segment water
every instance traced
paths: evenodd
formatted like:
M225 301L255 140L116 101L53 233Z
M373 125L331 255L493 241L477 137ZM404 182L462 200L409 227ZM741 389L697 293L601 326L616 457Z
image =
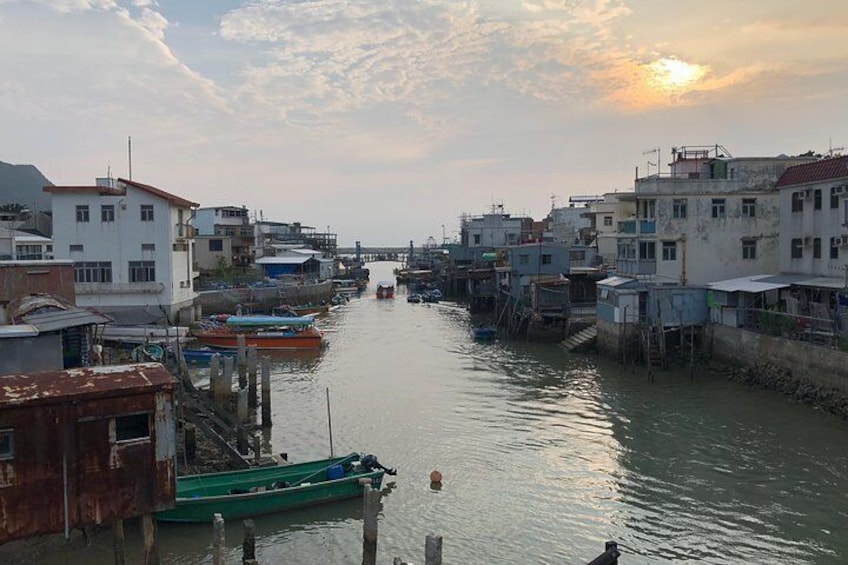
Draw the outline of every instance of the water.
M747 389L713 376L660 372L653 383L600 357L567 355L554 345L507 341L480 344L471 339L467 312L445 305L408 304L401 286L395 300L378 302L370 291L325 319L328 347L318 355L276 356L272 378L275 425L265 443L274 452L287 451L292 461L324 457L330 452L325 389L330 389L335 454L357 451L374 452L384 464L399 468L398 477L387 477L379 524L378 563L390 563L395 555L422 564L424 539L430 531L444 536L444 563L580 563L595 558L609 538L619 542L626 565L683 562L722 564L732 562L798 564L845 562L848 539L842 532L848 520L848 424L806 406L794 405L774 393ZM361 501L352 502L256 519L257 553L262 563L361 563ZM163 563L200 564L211 560L211 526L162 525L159 530ZM78 544L40 558L41 563L112 563L109 531L98 534L91 549ZM240 563L241 524L228 524L229 563ZM141 560L137 526L128 525L128 556ZM391 278L392 263L370 264L373 281ZM441 490L430 489L429 473L436 468L445 476Z

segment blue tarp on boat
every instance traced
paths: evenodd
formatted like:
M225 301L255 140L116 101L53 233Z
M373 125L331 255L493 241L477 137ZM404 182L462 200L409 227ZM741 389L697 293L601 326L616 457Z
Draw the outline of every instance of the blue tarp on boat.
M314 324L314 318L302 316L300 317L289 317L265 315L254 315L250 316L231 316L227 318L226 323L229 326L247 327L250 326L309 326Z

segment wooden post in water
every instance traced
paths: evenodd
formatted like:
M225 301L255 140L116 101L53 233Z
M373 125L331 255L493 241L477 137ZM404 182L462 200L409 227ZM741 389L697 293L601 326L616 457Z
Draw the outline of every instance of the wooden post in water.
M247 388L247 369L246 346L245 336L242 334L237 335L237 360L238 368L239 388Z
M254 461L258 464L261 459L261 438L259 434L254 434L252 437L253 445L252 443L254 454Z
M255 528L253 520L248 519L243 521L244 530L243 547L243 552L242 565L258 565L255 552Z
M380 493L372 488L371 485L365 485L363 491L364 504L363 509L363 552L362 565L376 565L376 561L378 530L378 512Z
M216 394L216 403L217 403L231 413L230 396L232 392L234 361L230 355L224 357L223 361L224 366L223 375L220 381L220 386Z
M437 536L434 534L427 534L425 541L425 565L442 565L442 550L443 540L442 536Z
M270 356L263 356L261 366L261 419L263 428L270 428L272 425L271 410L271 397L270 360Z
M220 513L215 513L213 516L213 538L212 561L213 565L225 565L225 525L223 517Z
M247 387L240 387L238 391L237 404L237 416L240 423L246 423L249 419L248 396L249 391Z
M257 406L257 400L258 396L257 392L257 366L258 360L257 351L257 347L255 344L249 346L247 352L248 390L249 388L249 394L248 399L249 407L255 409Z
M209 373L210 385L210 391L214 399L217 401L218 388L220 387L221 373L221 356L216 353L210 359Z
M152 515L148 513L142 516L142 528L143 538L144 556L143 561L144 565L159 565L160 562L156 532L156 525Z
M112 522L114 554L115 565L125 565L126 561L125 550L125 536L123 520L119 519Z
M690 328L690 356L689 373L690 379L694 377L694 362L695 356L694 352L695 350L694 346L695 338L695 329L693 324Z

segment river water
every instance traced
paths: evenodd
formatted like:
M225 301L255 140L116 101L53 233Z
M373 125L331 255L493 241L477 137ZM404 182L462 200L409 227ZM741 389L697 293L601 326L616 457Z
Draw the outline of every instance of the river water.
M292 462L329 455L327 392L329 387L334 453L370 452L399 473L386 479L379 524L378 563L391 563L394 556L422 564L425 535L442 534L444 563L554 564L587 562L603 550L605 539L618 541L624 565L682 562L806 564L848 562L848 423L766 391L750 390L714 375L658 372L654 381L598 356L568 355L555 345L503 340L482 344L471 339L468 313L459 307L406 303L405 287L399 287L395 300L375 300L373 290L377 280L389 278L396 263L374 263L370 290L324 318L328 346L318 355L275 356L272 374L274 426L265 442L269 450L288 453ZM362 503L357 501L256 519L257 553L261 563L352 564L361 562ZM159 532L163 563L198 564L211 562L211 526L160 525ZM39 563L112 563L109 531L97 535L91 548L78 543L40 558ZM241 563L241 525L232 522L227 529L228 563ZM134 524L127 533L130 562L142 554ZM430 487L429 473L438 469L445 477L440 491Z

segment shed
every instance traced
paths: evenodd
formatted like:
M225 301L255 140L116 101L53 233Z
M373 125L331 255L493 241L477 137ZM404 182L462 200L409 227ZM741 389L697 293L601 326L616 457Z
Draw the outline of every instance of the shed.
M0 381L0 508L13 510L0 512L0 543L36 535L64 532L66 536L71 529L106 523L172 508L175 503L175 427L173 403L175 380L160 363L143 363L1 376Z
M646 286L639 280L618 276L612 276L597 282L598 297L597 302L597 314L598 320L616 324L627 323L631 324L639 321L645 305L640 302L640 295L646 294Z
M302 254L298 254L294 256L272 257L262 257L254 262L264 270L264 275L270 278L279 278L286 275L296 275L313 273L317 276L320 271L320 264L318 260L308 255Z
M664 328L682 327L702 324L709 319L706 297L707 288L690 286L668 285L666 286L649 286L646 312L652 326Z
M790 288L790 282L779 277L766 274L761 274L713 282L707 285L706 301L711 322L734 327L744 327L746 312L750 309L768 309L778 304L780 289Z

